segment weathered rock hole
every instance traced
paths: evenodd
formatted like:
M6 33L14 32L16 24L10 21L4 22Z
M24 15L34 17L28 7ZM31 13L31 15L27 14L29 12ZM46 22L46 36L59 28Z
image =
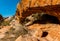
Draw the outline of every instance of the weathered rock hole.
M48 34L49 33L45 31L43 32L41 37L46 37Z
M38 38L37 41L40 41Z

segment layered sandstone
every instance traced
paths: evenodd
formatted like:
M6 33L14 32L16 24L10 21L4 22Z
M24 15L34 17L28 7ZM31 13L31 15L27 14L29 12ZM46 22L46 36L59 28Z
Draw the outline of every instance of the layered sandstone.
M58 24L48 24L50 23L46 24L43 24L35 23L31 25L27 26L23 25L20 23L19 22L20 20L25 18L31 15L32 14L36 14L37 13L41 14L41 12L45 12L47 14L58 17L59 20L60 18L60 0L23 0L19 3L18 3L16 12L16 16L15 17L11 19L11 17L10 17L4 20L7 21L7 22L2 23L4 24L8 22L8 24L5 25L7 26L2 25L4 26L0 26L0 41L60 41L60 25ZM2 19L1 17L0 20ZM24 21L24 20L23 19L23 21ZM11 22L9 22L9 21L10 21ZM9 24L9 27L8 25Z
M24 18L27 17L28 15L31 15L32 13L36 13L36 12L45 12L51 15L53 15L57 17L60 19L60 0L22 0L20 3L18 3L18 5L17 5L17 12L16 13L17 18ZM29 8L31 8L31 10ZM26 13L24 13L25 11ZM36 9L38 9L36 10ZM33 12L31 13L31 12ZM32 8L33 7L33 8Z
M14 41L60 41L60 32L59 28L60 30L60 25L54 24L34 24L26 28L30 29L29 30L29 34L21 36L20 36Z

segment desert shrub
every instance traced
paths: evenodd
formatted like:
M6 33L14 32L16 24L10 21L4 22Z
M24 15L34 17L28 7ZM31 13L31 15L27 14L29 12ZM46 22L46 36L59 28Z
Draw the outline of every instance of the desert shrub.
M3 26L11 25L9 23L9 22L10 21L4 21L0 24Z
M10 25L10 23L14 18L15 17L11 17L11 19L6 21L1 22L0 25L5 26ZM8 18L7 17L7 19L8 19Z
M0 26L1 24L4 20L3 16L0 14Z

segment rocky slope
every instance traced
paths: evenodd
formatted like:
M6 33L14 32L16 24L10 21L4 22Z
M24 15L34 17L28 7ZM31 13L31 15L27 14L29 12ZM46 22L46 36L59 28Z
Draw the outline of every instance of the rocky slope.
M20 18L17 20L21 20L19 21L24 22L24 19L29 16L33 14L40 13L41 15L41 12L45 12L44 13L57 17L60 21L60 0L54 0L56 1L52 0L22 0L20 4L19 2L17 6L17 10L16 14L17 18ZM60 41L59 35L60 36L59 32L60 32L58 29L60 28L60 25L58 24L36 24L32 23L34 24L27 26L28 31L29 33L25 35L21 36L21 35L15 40L18 41ZM32 20L33 20L32 16L31 18L28 19ZM30 22L32 21L28 22L28 25ZM28 21L30 20L26 20Z
M60 25L54 24L36 24L32 25L26 28L30 29L29 30L29 34L28 35L20 36L15 40L18 41L60 41L60 32L59 28L60 30Z
M0 41L60 41L60 0L22 0L21 2L17 4L17 8L15 16L11 17L9 17L5 19L4 20L1 25L0 28ZM48 17L49 16L51 17Z

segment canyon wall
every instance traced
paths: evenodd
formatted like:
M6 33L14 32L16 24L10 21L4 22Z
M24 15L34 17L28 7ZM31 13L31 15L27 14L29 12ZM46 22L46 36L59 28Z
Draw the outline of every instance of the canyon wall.
M28 16L32 14L33 13L40 12L44 12L51 15L58 17L59 21L60 19L60 0L21 0L21 2L17 4L17 6L16 15L18 19L23 19ZM31 12L32 12L32 13L31 14Z

